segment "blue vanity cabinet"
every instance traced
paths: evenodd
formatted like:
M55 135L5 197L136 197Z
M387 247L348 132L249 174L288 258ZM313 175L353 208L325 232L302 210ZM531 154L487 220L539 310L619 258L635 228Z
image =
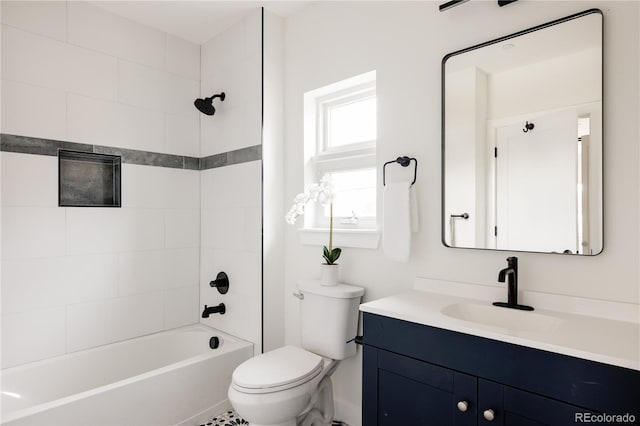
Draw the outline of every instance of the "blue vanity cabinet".
M475 425L475 409L477 397L477 378L387 351L365 346L364 350L366 363L363 389L375 391L365 395L365 401L371 404L369 410L375 420L369 419L364 424L373 424L381 426L416 425L461 425L468 426ZM464 412L457 409L457 401L463 401L466 405Z
M426 326L364 312L363 382L363 426L422 426L471 425L532 426L537 425L562 426L582 423L575 416L585 416L601 413L634 415L636 425L640 420L640 372L452 331ZM613 423L589 421L593 425Z

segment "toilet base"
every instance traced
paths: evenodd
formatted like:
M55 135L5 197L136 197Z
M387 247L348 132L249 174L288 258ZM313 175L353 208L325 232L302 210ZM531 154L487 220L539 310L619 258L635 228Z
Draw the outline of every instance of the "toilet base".
M231 386L228 393L229 399L239 415L249 422L251 426L329 426L332 422L334 410L332 384L329 376L325 376L319 382L315 381L317 385L309 384L294 390L290 389L286 391L267 394L244 394L238 391ZM310 389L316 388L311 396L307 393Z
M295 419L293 420L282 423L265 425L253 423L250 423L250 426L297 426L296 420Z
M297 424L301 426L330 426L332 423L334 412L333 394L331 378L329 376L325 376L320 382L310 401L309 406L301 416L299 416Z

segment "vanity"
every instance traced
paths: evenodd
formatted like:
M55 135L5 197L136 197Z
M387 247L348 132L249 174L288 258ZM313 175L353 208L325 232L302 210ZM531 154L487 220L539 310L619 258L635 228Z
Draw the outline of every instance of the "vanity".
M505 298L504 288L419 279L415 290L360 305L364 320L363 357L363 426L384 425L502 425L506 426L592 424L640 424L640 330L633 305L616 307L605 301L599 312L617 311L613 318L585 314L599 309L586 299L523 292L524 301L537 307L532 313L493 306L491 302ZM554 311L544 307L557 308L564 304L566 309Z

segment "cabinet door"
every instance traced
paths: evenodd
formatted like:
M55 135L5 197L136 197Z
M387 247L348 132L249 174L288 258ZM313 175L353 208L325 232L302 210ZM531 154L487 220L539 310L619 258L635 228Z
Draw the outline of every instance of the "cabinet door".
M586 416L597 414L592 411L566 403L486 380L479 379L478 388L479 398L478 425L493 426L499 425L504 426L563 426L580 423ZM488 416L491 420L485 417L485 410L491 410L493 414ZM608 424L593 421L589 421L589 425L597 425Z
M398 426L402 425L421 426L442 426L451 425L466 426L475 425L476 419L477 381L474 377L393 353L365 346L363 388L364 393L363 408L363 421L365 426ZM466 409L462 412L458 407L458 402L466 402Z

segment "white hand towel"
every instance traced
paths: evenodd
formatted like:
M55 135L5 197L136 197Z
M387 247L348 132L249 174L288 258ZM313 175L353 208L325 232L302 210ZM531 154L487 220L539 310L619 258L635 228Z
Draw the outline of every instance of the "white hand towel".
M410 197L411 231L413 233L419 232L419 221L418 206L415 185L410 185Z
M383 249L386 256L393 260L401 262L408 262L410 253L411 218L410 195L410 182L390 182L385 185L383 192Z

